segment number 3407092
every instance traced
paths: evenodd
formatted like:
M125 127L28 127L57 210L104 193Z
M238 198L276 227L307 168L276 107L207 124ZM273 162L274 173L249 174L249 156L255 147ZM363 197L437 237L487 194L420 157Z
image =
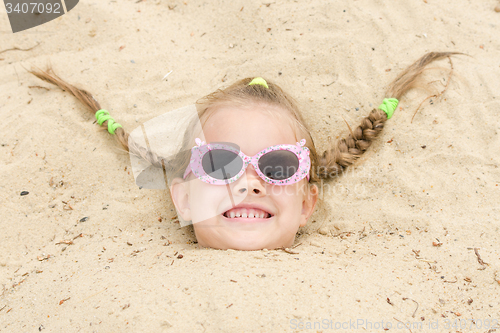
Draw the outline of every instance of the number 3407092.
M37 14L46 13L51 14L49 13L61 14L61 7L60 3L50 4L52 3L21 3L23 4L17 3L14 7L12 3L7 2L5 3L6 9L8 14L13 13L22 13L26 14L28 13Z

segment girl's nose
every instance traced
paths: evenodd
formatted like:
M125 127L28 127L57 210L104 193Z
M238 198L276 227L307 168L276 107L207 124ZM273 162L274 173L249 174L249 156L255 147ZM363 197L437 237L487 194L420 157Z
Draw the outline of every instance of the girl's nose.
M233 189L235 195L249 195L264 196L266 195L266 191L265 187L263 183L264 182L256 172L253 166L250 164L245 172L246 178L246 182L239 180Z

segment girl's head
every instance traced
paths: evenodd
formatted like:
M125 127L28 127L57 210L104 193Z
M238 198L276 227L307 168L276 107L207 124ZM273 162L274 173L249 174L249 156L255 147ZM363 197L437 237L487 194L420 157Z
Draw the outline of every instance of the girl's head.
M223 249L229 248L247 250L267 248L288 247L292 245L299 227L304 226L313 212L317 201L318 191L313 173L292 184L283 185L271 184L259 176L253 165L249 164L242 177L229 184L223 185L214 185L198 179L191 171L184 180L183 174L188 165L188 161L183 163L171 185L171 195L178 212L183 220L192 221L196 236L200 245ZM202 127L204 139L208 143L224 143L237 146L243 154L252 157L270 147L278 145L290 145L300 147L297 143L304 139L304 147L308 148L313 171L317 162L316 151L308 129L293 99L276 85L270 82L244 79L223 90L218 90L198 101L198 114ZM186 132L184 152L195 145L195 137L202 137L201 133Z

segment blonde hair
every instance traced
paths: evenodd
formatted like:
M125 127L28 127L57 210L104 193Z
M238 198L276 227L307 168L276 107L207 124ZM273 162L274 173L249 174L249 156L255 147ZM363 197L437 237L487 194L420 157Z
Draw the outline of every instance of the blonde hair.
M266 80L268 87L258 84L248 85L253 78L245 78L224 89L219 89L197 101L198 117L203 124L209 119L212 110L219 106L227 104L245 105L249 102L265 103L282 108L289 112L289 119L297 137L306 138L306 146L310 149L311 167L309 184L318 183L322 180L330 180L336 177L357 160L366 150L383 129L387 116L385 112L379 109L374 109L361 122L347 137L341 139L319 155L315 146L308 127L300 112L296 101L276 84ZM118 140L127 151L141 157L153 165L172 173L176 177L181 178L190 161L190 148L193 144L193 130L197 119L193 119L184 135L181 149L175 158L168 160L128 139L128 133L122 128L116 129L116 136ZM409 90L415 87L418 79L427 65L432 62L459 53L455 52L432 52L425 55L404 70L388 87L386 97L399 99ZM30 70L32 74L71 93L89 108L94 113L100 110L100 105L90 93L85 90L76 88L60 78L50 68L46 70Z

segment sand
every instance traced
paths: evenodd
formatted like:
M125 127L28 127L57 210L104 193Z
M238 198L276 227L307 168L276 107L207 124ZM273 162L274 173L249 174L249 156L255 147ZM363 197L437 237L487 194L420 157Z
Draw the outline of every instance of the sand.
M13 35L3 8L0 17L0 49L37 47L27 51L13 50L0 53L0 203L0 332L11 332L384 332L491 332L500 331L500 235L499 230L500 154L500 51L498 1L366 1L276 1L269 3L242 1L81 1L71 12L46 24ZM375 144L349 173L335 181L291 251L244 251L200 249L189 226L181 229L167 191L139 189L130 171L130 160L113 138L96 125L91 114L71 96L29 75L24 68L51 64L63 78L91 91L125 128L131 130L154 117L194 102L197 98L241 78L260 75L273 79L299 100L319 150L327 148L328 141L348 133L343 117L352 126L383 100L385 87L401 70L428 51L457 51L470 56L453 56L453 77L444 96L425 102L412 121L416 108L430 94L424 91L409 92ZM428 80L447 82L450 65L446 58L430 67Z

